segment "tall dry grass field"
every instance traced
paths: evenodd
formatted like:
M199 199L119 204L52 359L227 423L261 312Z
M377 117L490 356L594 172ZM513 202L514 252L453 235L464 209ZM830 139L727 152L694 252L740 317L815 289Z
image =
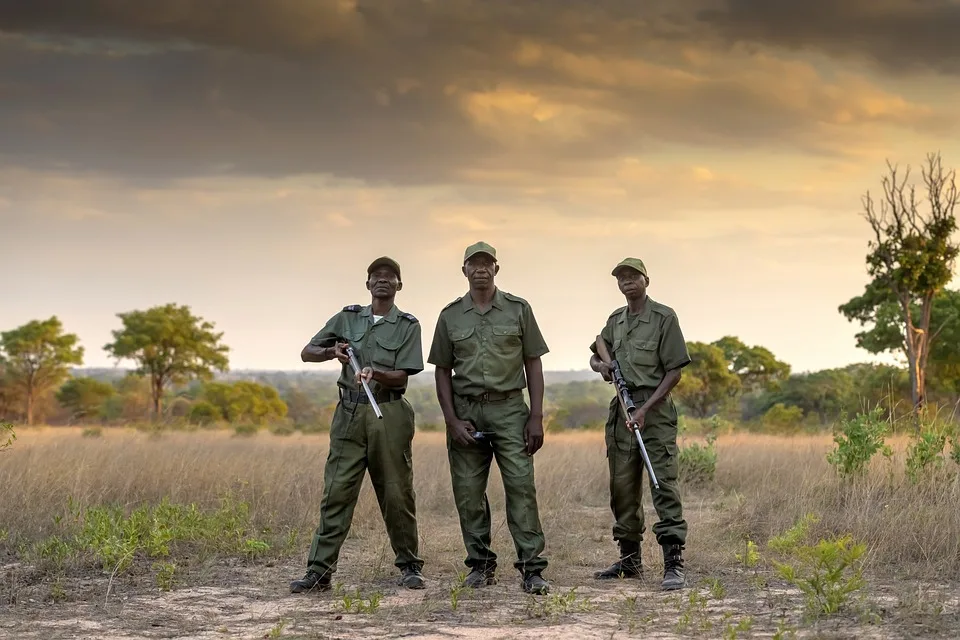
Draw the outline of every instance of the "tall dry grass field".
M45 562L43 541L69 535L65 522L88 507L120 504L126 512L164 500L213 512L227 494L249 514L248 534L270 546L240 560L214 550L203 565L190 564L190 547L177 548L161 561L178 566L175 590L254 574L275 598L288 598L286 582L300 575L321 500L328 435L236 436L227 432L169 432L158 434L105 428L100 437L84 437L80 428L36 428L20 430L15 446L0 456L0 553L9 572L1 596L6 607L26 607L30 598L63 603L108 600L101 584L91 580L107 576L80 553L60 553L57 563ZM939 597L938 628L954 629L957 613L949 595L960 580L960 481L954 467L915 485L903 476L905 440L893 440L894 457L874 460L865 478L842 482L824 457L833 444L829 437L775 437L735 434L718 438L716 480L703 486L684 486L685 508L690 530L686 554L689 589L699 594L710 585L715 599L721 582L751 601L750 590L769 589L778 582L772 566L747 562L743 555L750 540L764 557L767 542L812 513L810 540L846 535L866 544L864 593L882 594L898 603L904 616L887 618L894 625L919 611L915 585L947 585ZM538 493L550 567L545 574L558 594L604 587L591 574L615 559L602 433L550 434L535 460ZM464 566L462 545L450 485L443 434L417 433L414 449L415 486L425 569L433 599L444 603ZM388 586L396 570L370 483L365 480L351 533L345 545L336 579L359 588L373 580ZM510 564L515 555L504 517L502 485L494 466L489 493L494 517L494 547L501 559L501 580L515 593L518 581ZM156 591L156 562L140 561L112 577L114 593ZM648 532L643 548L648 577L641 585L645 593L656 593L662 560L649 528L656 520L647 492L644 497ZM678 629L683 619L685 594L675 604ZM58 583L59 597L50 596L50 582ZM778 625L771 610L767 630ZM759 622L762 613L750 611L749 618ZM799 613L791 624L802 630Z

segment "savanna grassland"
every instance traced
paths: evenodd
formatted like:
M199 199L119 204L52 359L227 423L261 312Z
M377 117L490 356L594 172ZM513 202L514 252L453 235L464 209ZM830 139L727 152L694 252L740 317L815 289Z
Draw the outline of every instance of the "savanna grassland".
M291 595L287 583L301 574L320 503L327 434L239 435L224 431L164 431L40 427L19 430L13 446L0 453L0 636L15 638L356 638L405 637L439 638L790 637L849 638L958 637L960 628L960 467L948 454L918 468L916 446L905 437L886 437L890 456L877 451L863 473L842 477L826 457L835 446L829 435L771 436L739 433L721 434L712 445L686 440L684 499L690 531L686 554L688 588L678 592L659 592L662 558L650 533L644 543L645 579L598 583L591 574L614 559L602 433L552 433L535 460L552 593L544 598L524 594L512 566L513 549L504 518L502 486L494 466L489 493L494 516L494 547L501 559L500 583L477 591L461 588L463 550L450 487L443 434L417 433L414 462L426 590L410 592L395 585L396 570L371 487L366 480L331 593ZM656 517L645 494L648 532Z

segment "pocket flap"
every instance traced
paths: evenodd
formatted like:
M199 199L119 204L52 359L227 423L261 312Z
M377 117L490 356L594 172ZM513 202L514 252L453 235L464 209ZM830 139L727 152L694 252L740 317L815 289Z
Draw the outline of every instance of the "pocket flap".
M654 340L634 340L631 344L635 349L647 351L651 351L656 350L658 342Z
M493 326L492 331L494 335L503 336L520 336L520 329L519 325L502 325L500 326Z
M377 336L376 341L379 347L391 351L398 350L402 344L402 338L389 338Z
M460 341L465 339L469 337L474 333L475 329L473 326L468 328L458 328L450 330L450 337L452 341Z

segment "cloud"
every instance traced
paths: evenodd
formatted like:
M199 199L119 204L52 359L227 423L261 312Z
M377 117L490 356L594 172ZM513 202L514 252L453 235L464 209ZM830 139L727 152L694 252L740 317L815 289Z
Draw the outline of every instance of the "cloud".
M916 71L932 71L954 75L960 73L960 42L955 36L960 29L960 4L954 0L816 0L801 2L790 0L722 0L719 8L702 9L698 16L700 21L710 26L730 42L754 42L784 47L796 50L805 49L825 52L832 55L871 60L885 69L900 74Z
M625 158L656 164L677 144L699 153L730 149L819 156L840 161L882 157L894 135L933 136L948 132L952 122L943 108L911 100L877 82L849 73L826 73L812 64L742 47L713 50L710 28L727 29L715 14L697 14L693 2L632 3L621 0L512 3L505 0L400 1L393 3L287 0L179 0L163 3L39 0L28 3L0 0L0 163L55 170L98 170L144 184L201 176L257 176L328 175L375 185L454 186L507 191L514 197L571 198L570 184L588 185L604 198L626 192L616 175Z

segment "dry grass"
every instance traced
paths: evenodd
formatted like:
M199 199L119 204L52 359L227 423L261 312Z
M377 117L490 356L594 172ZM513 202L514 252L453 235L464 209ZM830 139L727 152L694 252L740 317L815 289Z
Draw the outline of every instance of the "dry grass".
M829 437L772 437L736 434L719 437L716 481L712 486L685 489L686 514L691 526L687 552L690 593L706 593L722 580L734 611L750 613L769 634L785 623L773 614L789 591L775 589L771 570L761 582L734 558L748 538L763 552L768 539L783 532L809 512L820 517L812 533L826 537L848 533L867 544L867 571L874 596L888 599L857 614L892 607L901 613L885 619L891 624L932 614L940 626L924 623L924 634L960 627L948 590L934 616L921 585L960 581L960 482L955 472L915 486L902 475L905 441L892 441L896 454L891 462L877 460L864 480L850 484L839 481L824 458L832 443ZM283 603L287 580L300 574L319 508L328 435L310 435L237 437L225 432L166 433L151 435L131 430L104 429L100 438L83 437L79 428L36 428L20 431L14 448L0 456L0 537L9 534L0 547L14 563L19 543L41 539L56 530L55 519L65 513L68 497L81 506L154 504L163 499L213 508L226 491L249 505L252 522L278 540L295 535L294 547L279 548L261 564L220 561ZM591 573L614 558L602 434L548 434L547 446L536 456L537 483L550 567L546 577L558 585L557 594L598 588ZM432 616L481 616L493 606L486 595L450 614L450 589L462 567L463 550L450 488L443 434L419 433L415 440L414 464L425 573L436 587L411 609L405 593L390 596L402 605L384 625L414 624ZM344 548L338 578L361 589L371 581L387 589L395 568L369 481L365 481L350 537ZM568 624L592 614L597 624L641 630L645 624L666 624L662 608L674 609L669 626L682 633L681 622L695 604L682 595L659 596L659 609L645 611L626 594L623 601L602 590L593 594L600 608L593 613L561 611ZM494 545L503 560L503 585L515 598L507 615L523 620L551 618L516 600L517 582L509 566L514 550L504 519L502 484L494 470L490 492L495 528ZM78 568L68 577L67 603L104 602L102 584ZM655 593L661 557L649 531L643 553L650 577L639 585L645 593ZM29 608L23 595L49 593L56 575L40 572L25 580L15 604ZM119 588L132 595L154 592L150 574L138 583L135 572ZM186 576L183 587L221 584L208 571ZM711 608L716 636L738 619ZM647 528L656 521L646 494ZM287 611L276 614L295 621L298 614ZM784 617L800 625L798 614Z

